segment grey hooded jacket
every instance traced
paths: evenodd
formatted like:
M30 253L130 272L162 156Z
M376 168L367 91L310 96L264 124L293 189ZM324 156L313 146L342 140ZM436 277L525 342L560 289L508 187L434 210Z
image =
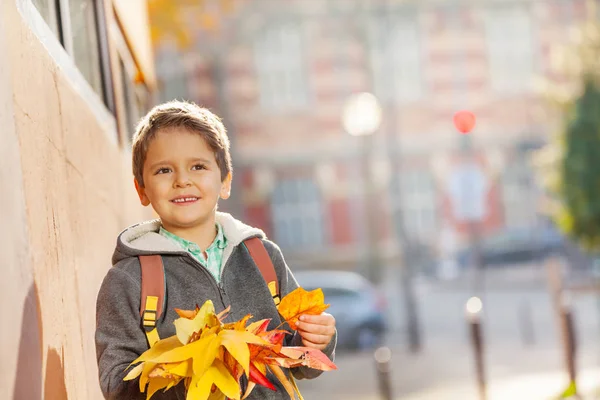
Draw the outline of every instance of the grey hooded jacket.
M113 266L108 272L102 284L97 300L96 330L95 339L101 389L106 399L145 399L147 395L140 393L138 380L124 382L123 378L130 363L148 349L147 339L141 325L139 313L141 290L141 276L138 255L161 254L166 277L166 300L163 315L157 323L159 337L165 338L176 334L173 322L179 316L175 313L174 308L191 310L209 299L213 301L217 313L231 305L231 310L227 322L238 320L248 314L254 315L252 321L271 318L269 329L273 329L280 324L279 316L265 281L242 242L251 237L261 238L272 260L279 280L282 297L299 287L286 263L278 246L267 239L261 230L245 225L228 214L217 212L217 221L222 225L228 244L223 253L221 283L217 284L211 273L189 254L171 241L158 234L160 224L158 220L138 224L128 228L119 235L116 248L112 258ZM268 379L278 388L276 392L257 385L249 399L290 399L277 379L269 374ZM165 400L186 399L182 381L178 386L165 392L158 391L151 400ZM322 372L306 367L292 369L293 375L299 379L317 377ZM336 336L324 351L333 361L335 352ZM288 338L288 345L301 345L300 336L296 334Z

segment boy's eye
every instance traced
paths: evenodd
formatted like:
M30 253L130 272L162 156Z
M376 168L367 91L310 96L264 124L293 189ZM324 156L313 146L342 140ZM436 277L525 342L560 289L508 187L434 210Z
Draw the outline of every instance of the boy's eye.
M192 170L202 170L206 169L205 165L201 164L195 164L192 168Z
M171 172L169 168L159 168L156 172L155 174L163 174Z

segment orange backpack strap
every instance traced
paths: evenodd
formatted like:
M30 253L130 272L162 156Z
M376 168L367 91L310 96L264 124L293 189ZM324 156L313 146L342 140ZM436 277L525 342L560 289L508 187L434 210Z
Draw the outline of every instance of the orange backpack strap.
M261 239L256 237L254 238L246 239L244 243L250 254L254 262L260 271L269 289L275 304L278 305L280 301L280 293L279 282L271 259Z
M165 279L163 263L160 255L149 255L147 256L139 256L141 268L141 293L140 316L142 320L142 325L148 340L148 343L150 347L160 339L156 327L156 323L163 313L163 308L165 297Z

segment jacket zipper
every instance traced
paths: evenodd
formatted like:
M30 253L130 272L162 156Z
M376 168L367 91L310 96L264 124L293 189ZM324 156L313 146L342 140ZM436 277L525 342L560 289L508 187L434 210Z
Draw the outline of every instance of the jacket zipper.
M226 293L223 284L223 273L226 266L230 263L231 257L239 245L235 245L233 249L225 264L221 266L220 275L220 282L217 282L215 278L205 266L197 260L189 253L185 251L185 255L192 259L194 263L198 264L202 270L206 273L218 289L221 302L224 310L228 306L225 302L224 297L225 299Z
M203 271L207 275L214 285L217 288L223 309L227 307L224 297L226 294L224 289L221 283L217 282L215 278L205 266L197 260L190 254L186 252L185 254L187 258L192 260L196 264L200 267L199 269ZM222 267L221 273L223 269ZM222 279L222 274L221 277Z

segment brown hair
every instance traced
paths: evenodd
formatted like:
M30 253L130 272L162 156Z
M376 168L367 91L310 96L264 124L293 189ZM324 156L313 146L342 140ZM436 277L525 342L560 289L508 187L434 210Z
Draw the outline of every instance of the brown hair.
M132 166L134 177L143 188L143 168L149 146L159 130L178 127L183 127L202 136L210 148L214 151L217 164L220 169L222 181L232 170L232 164L230 152L230 143L224 126L220 118L207 109L190 102L176 101L171 101L154 107L150 112L144 116L138 124L132 142Z

